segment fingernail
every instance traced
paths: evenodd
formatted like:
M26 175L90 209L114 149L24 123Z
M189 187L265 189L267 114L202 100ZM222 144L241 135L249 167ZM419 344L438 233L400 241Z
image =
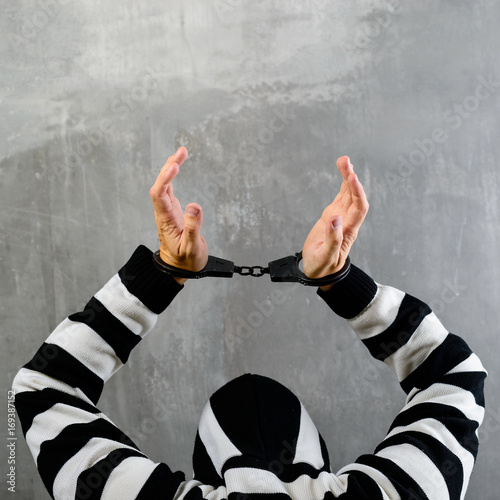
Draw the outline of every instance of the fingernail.
M187 211L188 215L194 217L198 215L199 211L199 210L194 207L190 206L192 207L188 207Z
M342 224L342 217L340 216L333 221L332 226L335 229L341 226Z

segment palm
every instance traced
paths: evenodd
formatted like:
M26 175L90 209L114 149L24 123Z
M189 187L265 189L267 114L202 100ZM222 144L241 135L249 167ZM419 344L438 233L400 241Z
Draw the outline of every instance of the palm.
M352 245L357 237L358 231L364 219L368 209L368 203L362 186L353 170L348 157L340 157L337 162L337 166L344 179L339 193L331 204L327 206L307 237L302 250L304 273L311 278L321 277L336 272L342 268ZM340 244L335 246L332 252L332 246L328 240L328 227L337 215L342 217L342 231Z
M169 200L162 200L164 211L159 214L155 211L155 217L156 223L162 230L165 235L168 235L169 240L173 242L180 242L184 225L184 213L183 213L180 201L175 197L173 193L169 193Z
M170 211L165 206L165 211L159 215L155 210L155 218L159 231L162 236L160 240L162 244L162 253L165 258L170 253L170 258L179 260L182 253L182 244L184 229L184 214L180 202L172 193L170 196ZM200 262L204 260L204 255L201 255ZM203 243L205 239L200 236ZM165 204L167 206L168 200Z
M182 208L180 203L173 193L172 181L179 171L180 167L187 157L187 152L186 148L180 148L174 155L170 157L160 173L155 184L150 191L155 211L155 216L160 242L160 257L167 263L173 266L195 271L199 271L206 265L208 258L208 246L206 241L199 233L203 219L201 207L195 203L189 203L193 207L199 209L200 213L196 220L191 221L189 217L183 214Z

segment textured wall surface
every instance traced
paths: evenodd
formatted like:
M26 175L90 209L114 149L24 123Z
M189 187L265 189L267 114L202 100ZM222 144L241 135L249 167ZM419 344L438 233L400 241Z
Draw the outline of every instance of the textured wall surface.
M149 190L166 158L182 145L191 153L173 185L182 206L196 200L204 209L203 233L211 253L243 265L260 265L300 250L310 229L338 191L341 180L334 163L340 155L349 155L367 192L371 208L351 255L354 262L381 283L396 286L428 302L448 329L464 338L488 368L486 421L480 433L480 452L466 498L496 499L500 444L499 351L500 297L499 182L500 68L498 59L500 4L497 0L404 2L397 0L318 1L253 0L52 1L3 1L0 23L0 153L1 391L5 409L12 378L60 321L77 310L122 266L140 242L155 250L158 244ZM154 459L191 474L190 456L200 412L210 394L229 379L248 371L274 377L297 392L328 443L334 472L381 442L405 398L392 373L381 363L373 361L346 324L329 310L312 288L237 276L230 280L210 278L188 283L152 332L105 388L99 407ZM48 499L19 427L17 447L17 500ZM0 419L2 443L0 470L5 477L6 411ZM284 292L284 300L270 300L276 289ZM0 497L7 498L7 487L2 480Z

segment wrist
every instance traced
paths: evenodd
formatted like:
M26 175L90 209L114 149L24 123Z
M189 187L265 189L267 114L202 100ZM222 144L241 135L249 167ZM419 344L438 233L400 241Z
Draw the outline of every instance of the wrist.
M324 292L328 292L329 291L333 288L334 284L330 284L332 285L328 285L320 286L319 289Z
M182 285L188 280L187 278L183 278L174 276L171 277L179 284Z
M178 284L182 285L186 282L188 278L176 277L178 276L171 275L171 276ZM163 252L161 248L160 249L160 258L163 262L168 263L169 263L169 259L167 255Z
M318 288L317 292L320 297L323 298L330 308L339 316L346 319L353 319L359 314L371 303L378 291L378 285L372 278L354 265L352 265L349 274L344 280L337 283L330 291L326 293Z

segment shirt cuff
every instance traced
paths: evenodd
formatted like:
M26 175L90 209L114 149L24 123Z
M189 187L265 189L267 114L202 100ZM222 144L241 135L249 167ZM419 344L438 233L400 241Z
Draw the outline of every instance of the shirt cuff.
M359 268L351 264L351 268L348 275L338 283L334 284L330 290L324 291L318 288L317 293L336 314L346 319L352 319L363 311L371 302L375 296L378 288L374 280Z
M118 272L122 282L130 293L137 297L141 302L153 312L157 314L161 313L168 307L175 297L185 286L175 281L171 275L167 274L156 268L153 262L153 252L144 245L139 245L128 261Z

